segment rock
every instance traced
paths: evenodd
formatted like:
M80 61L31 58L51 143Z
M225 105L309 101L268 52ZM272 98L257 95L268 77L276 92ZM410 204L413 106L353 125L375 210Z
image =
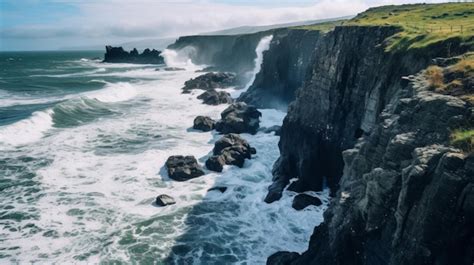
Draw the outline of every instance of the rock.
M269 265L290 265L292 261L293 261L299 257L301 255L296 252L280 251L273 254L269 257L268 258L266 264Z
M210 170L221 172L224 165L235 165L239 167L243 167L245 159L251 159L251 155L256 153L256 150L248 144L248 142L236 134L226 134L217 141L216 142L213 151L213 155L206 162L206 167Z
M164 70L167 71L182 71L186 70L185 68L175 67L165 67Z
M196 98L201 99L202 99L204 104L211 105L228 104L233 102L233 100L230 95L229 93L222 91L217 91L212 89L207 91L203 93Z
M281 126L276 125L266 128L260 128L259 132L260 131L262 131L264 133L272 133L272 131L275 135L280 136Z
M167 159L166 165L168 172L169 177L174 180L179 181L184 181L201 176L205 174L201 167L198 163L194 156L183 156L179 155L177 156L172 156Z
M227 187L221 186L215 186L217 187L213 187L207 190L209 191L207 192L212 191L221 191L219 192L224 193L227 189Z
M213 130L215 125L215 121L209 117L205 116L198 116L194 119L193 124L193 129L200 130L205 132Z
M215 126L216 130L222 133L248 133L255 134L259 127L259 118L261 117L261 113L253 106L249 106L242 102L238 102L240 103L235 103L230 106L221 113L221 120L218 121Z
M164 194L157 196L156 201L156 205L161 206L166 206L171 205L176 203L176 201L171 196Z
M164 59L161 55L161 51L145 49L141 55L135 48L129 52L124 51L123 47L118 47L106 46L106 51L103 62L112 63L123 63L146 64L164 64Z
M208 90L213 90L216 88L224 88L237 85L236 75L232 73L226 72L212 72L204 74L189 80L185 82L185 86L182 89L184 93L190 93L193 89Z
M316 197L311 196L306 194L300 194L296 196L295 195L292 205L292 207L297 210L301 210L305 208L310 205L320 206L322 203L320 199Z

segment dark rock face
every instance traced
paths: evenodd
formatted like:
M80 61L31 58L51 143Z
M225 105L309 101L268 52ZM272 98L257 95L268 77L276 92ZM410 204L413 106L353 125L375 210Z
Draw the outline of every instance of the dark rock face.
M210 131L214 129L215 121L209 117L205 116L198 116L194 119L193 124L193 129L200 130L205 132Z
M295 197L293 201L292 206L292 207L297 210L301 210L305 208L310 205L320 206L322 203L320 199L316 197L311 196L306 194L300 194L296 196Z
M222 171L224 165L235 165L239 167L243 167L245 159L251 159L251 155L256 153L255 148L251 147L246 140L242 138L236 134L226 134L217 141L213 150L213 155L206 162L206 167L210 170L218 172Z
M203 103L209 105L229 104L233 102L233 100L229 93L228 93L224 91L208 90L196 98L203 100Z
M238 102L240 103L235 103L230 106L221 113L221 120L218 121L215 126L216 130L222 133L248 133L255 134L259 127L259 118L261 117L261 113L253 106L249 106L242 102Z
M166 165L168 172L169 177L174 180L179 181L184 181L201 176L205 174L201 167L198 163L194 156L183 156L179 155L177 156L172 156L167 159Z
M210 72L192 79L185 82L185 86L182 89L184 93L190 93L192 90L197 89L209 91L213 91L216 88L224 88L232 86L237 85L236 75L232 73L228 72Z
M155 200L156 205L161 206L166 206L175 204L177 202L171 196L164 194L157 196L156 201Z
M295 252L280 251L273 254L269 257L268 258L266 264L269 265L287 265L291 264L292 261L296 259L300 256L299 254Z
M164 64L164 59L161 55L161 51L145 49L141 55L135 48L129 52L124 51L122 47L118 47L106 46L106 51L103 62L112 63L124 63L147 64Z
M241 95L238 100L257 106L259 108L276 108L286 110L289 103L295 99L297 89L301 87L307 74L307 70L311 62L313 55L313 51L321 35L319 31L298 29L299 30L281 31L275 33L269 50L264 53L263 61L260 72L256 75L254 83L250 86L248 90Z

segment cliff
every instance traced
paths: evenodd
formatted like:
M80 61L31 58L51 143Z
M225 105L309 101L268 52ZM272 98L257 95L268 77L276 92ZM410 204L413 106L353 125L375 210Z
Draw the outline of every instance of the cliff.
M308 66L311 61L314 47L321 35L320 31L300 29L283 30L275 32L273 40L268 51L264 53L264 59L261 67L261 71L256 75L254 83L250 86L248 90L240 96L239 100L263 108L276 108L286 110L289 103L295 99L295 92L302 84L305 78L307 72Z
M140 54L135 48L131 52L124 51L123 47L118 47L106 46L106 51L103 62L112 63L124 63L147 64L164 64L164 59L161 55L161 51L146 49Z
M474 216L474 156L453 147L450 140L452 131L463 126L471 130L474 126L472 102L450 95L445 95L429 90L428 82L420 72L431 64L434 58L460 55L473 50L473 37L451 37L428 44L422 47L395 49L389 41L403 29L399 26L348 26L337 27L332 31L319 37L313 42L314 48L306 55L312 58L306 70L305 79L294 100L290 105L282 127L279 146L281 155L273 169L274 181L265 200L269 203L278 199L291 178L298 178L288 189L298 192L322 189L328 185L334 197L326 213L324 222L315 229L307 251L302 254L278 253L269 260L273 264L472 264L474 249L473 228ZM472 94L472 87L467 87L468 92ZM415 74L409 79L403 78Z

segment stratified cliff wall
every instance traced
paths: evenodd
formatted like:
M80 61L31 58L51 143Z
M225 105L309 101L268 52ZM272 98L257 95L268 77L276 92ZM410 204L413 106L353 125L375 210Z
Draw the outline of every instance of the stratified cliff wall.
M254 83L249 87L247 91L240 96L239 101L243 101L247 103L255 105L261 108L276 108L286 110L289 103L295 99L296 91L302 84L306 76L309 64L312 59L312 55L317 42L321 35L320 31L300 29L291 29L287 30L281 30L274 33L273 40L268 51L264 52L264 59L260 71L256 76Z
M290 105L281 130L280 148L281 156L274 166L274 184L270 187L266 201L271 202L278 199L291 178L298 178L291 188L295 191L320 190L326 185L331 188L334 198L325 214L325 221L316 228L307 251L300 255L272 256L270 264L472 264L474 249L473 228L474 216L474 157L449 146L449 133L461 122L474 123L472 106L460 99L427 91L426 85L420 75L409 80L401 77L417 74L431 63L433 58L458 55L474 49L456 37L424 48L388 52L384 51L384 42L399 29L394 27L377 27L343 26L321 37L316 42L306 78L294 101Z

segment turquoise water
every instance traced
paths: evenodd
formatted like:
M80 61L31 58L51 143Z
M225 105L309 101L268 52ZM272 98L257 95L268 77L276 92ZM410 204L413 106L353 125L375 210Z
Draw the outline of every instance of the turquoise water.
M262 264L271 253L280 250L304 251L315 223L322 218L322 212L326 206L309 208L298 213L290 207L294 193L286 192L281 201L268 205L263 202L267 187L271 182L271 166L278 156L278 137L271 134L243 135L259 153L242 168L227 167L222 174L211 173L187 182L174 182L168 178L163 167L168 156L177 154L194 155L203 164L219 136L211 132L203 133L191 130L192 122L196 115L207 115L217 119L226 105L206 106L196 99L197 94L182 94L180 89L187 80L200 74L194 71L203 68L191 64L170 50L164 54L170 66L186 67L186 71L168 72L155 65L106 64L100 62L101 52L22 52L0 53L0 263L92 264L96 263L185 264ZM285 113L274 110L263 110L262 126L280 125ZM153 205L154 197L164 193L174 197L178 203L172 206L160 208ZM223 194L206 190L215 185L227 186L228 190Z

